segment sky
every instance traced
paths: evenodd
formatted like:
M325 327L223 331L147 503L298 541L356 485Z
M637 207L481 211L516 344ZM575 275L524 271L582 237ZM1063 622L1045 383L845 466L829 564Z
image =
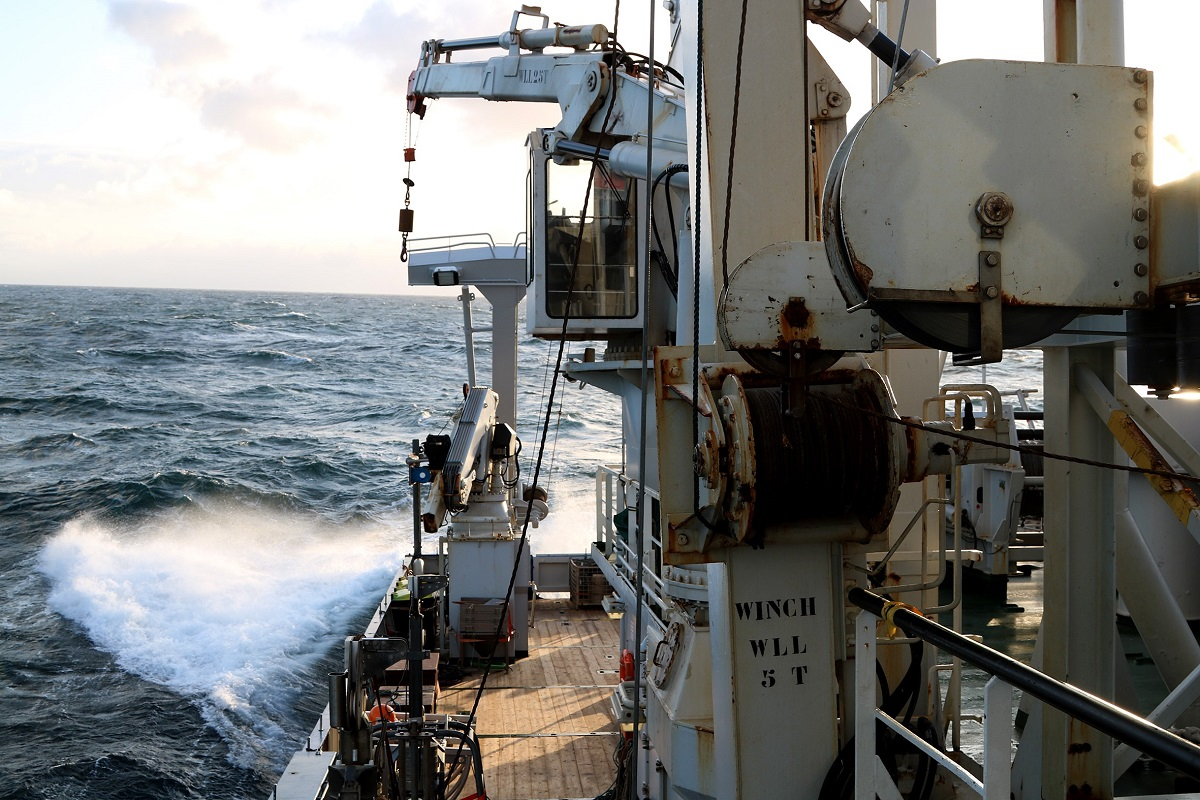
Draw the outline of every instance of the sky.
M557 106L445 99L431 102L427 119L407 125L404 91L424 39L497 35L508 28L516 2L483 0L0 0L0 283L16 283L381 293L407 292L396 221L404 197L402 149L410 138L418 151L411 171L417 237L484 231L507 243L524 227L525 135L558 120ZM1156 70L1156 180L1164 181L1200 168L1200 121L1188 98L1196 10L1189 0L1135 0L1127 11L1127 63ZM975 57L1041 60L1041 0L983 4L977 0L943 0L939 8L939 56L944 60ZM850 88L857 111L866 107L869 60L859 46L820 36L817 44ZM612 25L612 7L583 0L544 0L552 21ZM625 0L618 31L627 49L646 53L648 3ZM653 0L660 36L668 29L661 2Z

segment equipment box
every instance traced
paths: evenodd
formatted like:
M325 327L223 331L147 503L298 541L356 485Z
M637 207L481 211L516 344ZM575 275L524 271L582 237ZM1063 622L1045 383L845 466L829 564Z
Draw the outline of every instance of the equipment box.
M611 591L610 585L598 566L589 559L571 559L570 566L570 594L573 607L578 608L600 606L604 597Z

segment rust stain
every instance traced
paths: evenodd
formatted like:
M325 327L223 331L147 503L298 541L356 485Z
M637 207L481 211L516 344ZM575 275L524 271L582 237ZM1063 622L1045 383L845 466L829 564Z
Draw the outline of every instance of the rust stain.
M1140 468L1168 472L1169 466L1156 447L1127 412L1118 409L1111 412L1107 425L1119 444L1129 457ZM1200 514L1200 500L1192 489L1177 481L1158 476L1146 475L1148 482L1161 497L1181 523L1186 526L1193 514Z
M860 285L865 293L870 286L873 278L873 270L868 266L860 261L851 254L851 267Z
M906 465L906 470L904 474L911 479L916 476L918 471L917 452L918 448L917 439L918 430L904 425L904 432L907 446Z
M779 311L779 320L780 336L777 342L777 349L785 349L789 343L803 342L808 349L820 349L821 345L819 338L812 336L812 327L815 322L814 315L807 309L804 297L790 297Z
M1085 783L1081 785L1072 784L1068 787L1066 797L1070 800L1096 800L1102 796L1096 794L1089 784Z
M1021 297L1011 294L1001 292L1001 300L1004 305L1011 306L1042 306L1045 304L1037 303L1033 303ZM1033 288L1040 292L1042 287L1038 286Z
M783 321L793 330L805 330L812 324L812 315L807 308L803 297L791 297L784 306L781 313Z

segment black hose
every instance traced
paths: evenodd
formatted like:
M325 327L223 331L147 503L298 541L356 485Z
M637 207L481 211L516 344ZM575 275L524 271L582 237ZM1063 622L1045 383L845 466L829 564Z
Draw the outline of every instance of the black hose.
M679 262L678 241L675 235L675 223L672 203L669 194L667 200L668 217L671 228L675 259L673 268L666 262L664 246L657 225L657 220L652 226L657 247L655 259L673 296L678 299L678 266ZM657 194L659 183L677 174L689 171L687 164L673 164L661 171L653 180L651 192L652 198Z
M477 741L471 736L463 731L444 728L431 731L432 736L443 737L452 737L457 738L469 748L473 759L477 797L486 798L481 755Z

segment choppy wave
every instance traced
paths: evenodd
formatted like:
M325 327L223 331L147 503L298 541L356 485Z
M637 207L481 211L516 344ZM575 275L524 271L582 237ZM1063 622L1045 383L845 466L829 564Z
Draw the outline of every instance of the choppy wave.
M255 350L244 354L247 361L272 363L277 362L296 365L313 363L313 359L309 357L293 354L280 350Z
M159 516L128 530L94 518L74 519L44 545L37 565L50 582L49 607L79 626L127 672L166 687L198 706L205 720L231 744L229 759L238 766L251 769L278 768L296 724L288 719L307 672L341 638L398 566L401 550L393 531L379 525L333 525L313 516L265 514L259 510L234 505L217 509L189 509Z

